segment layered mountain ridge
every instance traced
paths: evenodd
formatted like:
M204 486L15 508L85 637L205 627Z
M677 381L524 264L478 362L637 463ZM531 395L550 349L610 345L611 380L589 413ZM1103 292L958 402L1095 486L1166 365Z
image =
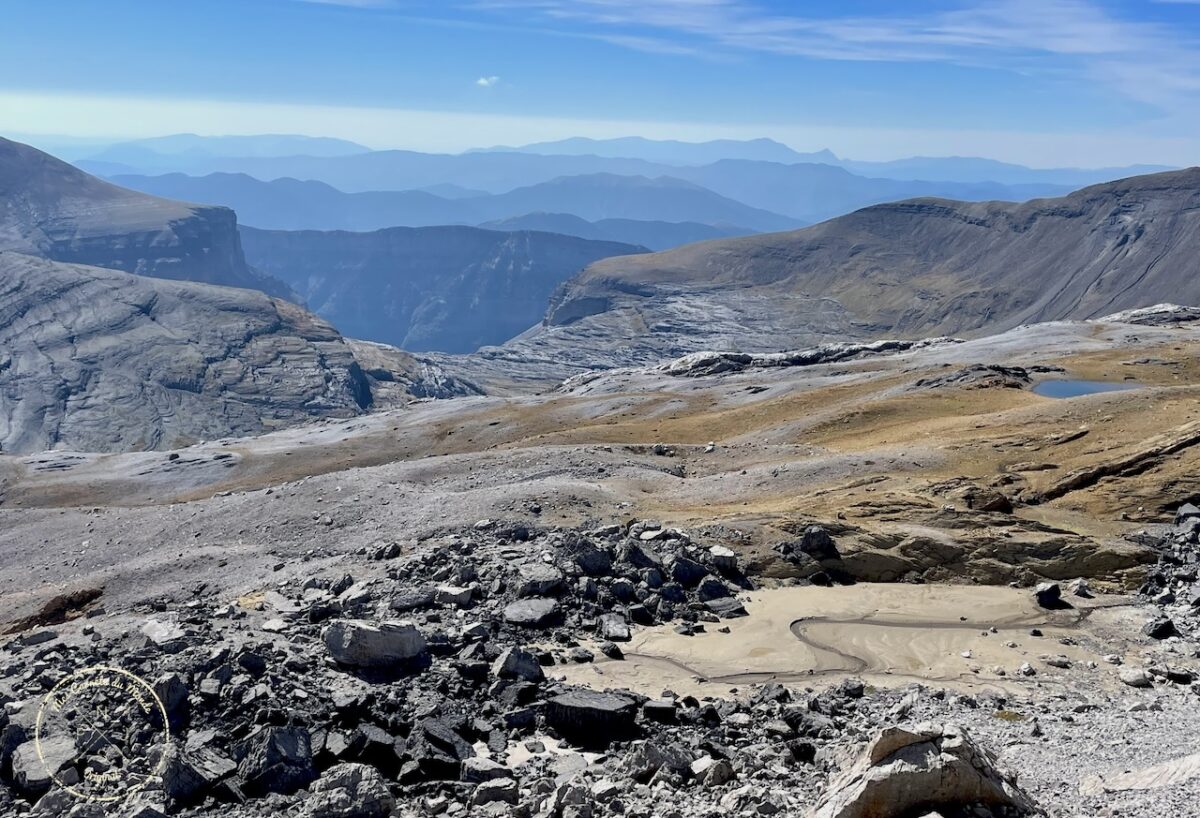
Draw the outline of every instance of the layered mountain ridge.
M237 220L233 211L224 207L193 205L136 192L108 183L29 146L0 138L0 250L11 250L63 262L92 265L142 275L250 288L285 297L292 295L285 285L250 268L244 261L236 228Z
M569 349L582 365L608 365L643 362L704 349L771 351L840 338L870 338L888 334L914 337L1002 330L1024 323L1094 316L1165 301L1200 303L1200 169L1194 168L1095 185L1062 198L1015 204L999 202L967 203L923 198L872 207L800 231L705 242L660 253L598 261L555 293L543 326L519 341L532 354L555 356L557 349Z
M254 434L316 417L346 417L363 411L373 402L366 377L335 329L294 304L256 291L138 276L114 270L54 262L6 251L0 255L0 450L8 452L63 447L84 451L164 448L232 434Z

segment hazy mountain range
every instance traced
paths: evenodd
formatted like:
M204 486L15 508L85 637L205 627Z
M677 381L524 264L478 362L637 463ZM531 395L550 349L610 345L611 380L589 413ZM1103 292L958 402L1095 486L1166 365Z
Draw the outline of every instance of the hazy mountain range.
M866 161L841 158L828 149L808 153L798 152L781 143L770 139L738 140L719 140L701 143L688 143L669 140L649 140L639 136L602 140L576 138L531 144L519 147L497 147L486 150L493 152L514 152L553 155L589 155L617 158L635 158L675 165L705 165L725 159L754 160L786 164L815 163L838 166L864 176L909 180L1018 184L1043 184L1080 186L1113 179L1170 170L1166 165L1135 165L1117 168L1082 169L1078 168L1034 168L977 157L915 157L889 161Z
M160 176L113 176L112 182L155 195L197 202L215 203L236 209L244 223L268 229L328 229L373 230L393 226L424 226L501 221L540 212L566 213L586 221L614 219L665 222L689 222L731 228L714 235L786 229L802 225L802 221L746 205L690 182L669 177L654 178L600 174L561 178L499 194L465 195L450 199L420 190L344 193L324 183L285 178L264 182L247 175L219 173L196 178L177 173ZM674 246L660 236L654 246Z
M375 151L348 141L281 135L221 137L173 136L116 144L78 162L79 166L134 189L161 196L235 208L244 223L267 229L345 230L368 231L397 226L473 225L549 228L581 237L630 242L659 250L696 240L796 228L881 203L923 196L970 201L1022 201L1063 195L1079 185L1158 169L1147 166L1107 169L1036 169L976 158L917 158L885 162L846 161L827 150L804 154L770 139L692 143L626 138L608 140L572 139L508 148L482 149L454 155L395 150ZM553 226L544 217L528 221L539 214L557 214Z
M803 154L777 141L765 138L749 140L716 140L698 143L683 142L676 140L652 140L639 137L627 137L601 140L576 137L557 141L533 143L518 147L500 146L478 150L472 152L523 153L547 155L588 155L613 158L635 158L653 162L678 166L710 164L725 159L739 159L789 164L819 162L833 165L839 161L835 154L828 150Z
M1016 200L1069 193L1069 186L1043 182L1015 185L991 182L926 182L864 177L837 166L818 163L787 164L758 160L724 159L703 166L678 166L636 159L481 152L456 155L423 154L398 150L330 157L180 158L174 170L196 177L214 173L241 173L265 181L283 178L322 182L344 192L428 190L446 184L498 195L570 177L598 175L673 179L689 182L749 206L803 221L832 217L853 208L903 197L930 195L976 200L991 199ZM119 163L82 161L77 163L83 170L112 178L162 174L162 166L148 168L149 173ZM831 191L838 196L834 201L827 200ZM664 213L649 218L668 219Z

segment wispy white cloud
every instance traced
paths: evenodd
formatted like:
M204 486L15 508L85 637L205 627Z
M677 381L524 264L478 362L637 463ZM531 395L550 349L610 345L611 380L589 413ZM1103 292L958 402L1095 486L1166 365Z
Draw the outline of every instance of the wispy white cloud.
M484 88L490 88L494 87L500 83L501 79L499 76L482 76L475 81L475 85Z
M467 0L476 9L510 14L521 12L547 23L576 27L595 38L644 51L683 54L710 54L715 50L759 52L829 60L921 62L944 62L1083 78L1106 85L1125 97L1167 108L1200 95L1200 46L1176 29L1147 20L1123 19L1092 0L967 0L956 10L932 12L905 11L877 16L845 15L821 16L774 12L749 0Z

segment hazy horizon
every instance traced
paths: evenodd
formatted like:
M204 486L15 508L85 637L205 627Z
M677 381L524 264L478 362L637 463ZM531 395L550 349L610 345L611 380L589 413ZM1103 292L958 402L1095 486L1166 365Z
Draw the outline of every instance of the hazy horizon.
M247 133L201 132L187 131L152 133L144 135L99 135L88 137L62 133L33 133L9 131L0 133L1 137L24 143L69 161L91 158L95 154L113 146L163 138L187 136L216 139L271 137L296 137L308 139L334 139L356 144L369 151L409 151L434 154L458 155L475 151L502 150L506 148L523 149L533 145L583 138L601 142L626 139L643 139L652 142L679 142L696 146L717 141L747 142L767 139L799 153L817 153L828 151L842 161L887 162L914 159L951 159L997 161L1025 167L1034 170L1084 170L1155 165L1178 168L1200 165L1200 161L1181 164L1163 162L1131 161L1108 165L1060 163L1026 163L985 154L883 153L865 155L848 153L831 144L815 147L798 146L769 136L717 137L710 139L677 139L673 137L649 137L635 133L620 133L614 136L592 137L573 133L565 136L525 143L498 144L470 144L458 149L426 148L403 144L367 144L361 141L322 133L269 132Z

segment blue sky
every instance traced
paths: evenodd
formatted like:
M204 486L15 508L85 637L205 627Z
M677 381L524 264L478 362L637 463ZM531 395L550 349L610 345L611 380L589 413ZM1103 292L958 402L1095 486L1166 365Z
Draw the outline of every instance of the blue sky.
M804 150L828 147L853 158L883 159L915 154L984 155L1031 164L1200 164L1200 0L933 0L919 3L792 0L206 0L7 0L5 47L0 52L0 128L7 132L126 137L189 131L205 133L295 132L351 138L372 146L448 151L577 135L604 137L635 134L686 139L771 136Z

